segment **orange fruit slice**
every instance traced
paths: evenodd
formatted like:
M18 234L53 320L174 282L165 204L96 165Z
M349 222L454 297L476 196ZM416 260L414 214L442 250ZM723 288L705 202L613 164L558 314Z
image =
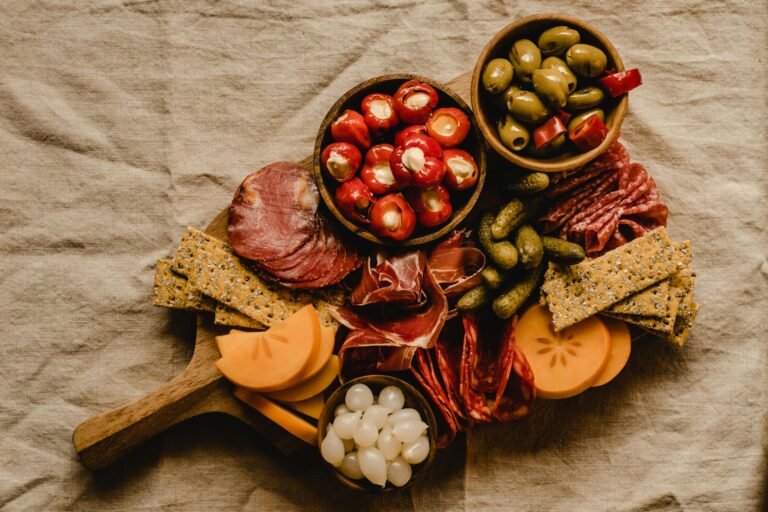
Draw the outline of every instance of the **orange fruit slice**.
M298 402L309 398L320 393L333 383L339 375L340 364L337 356L331 356L327 363L319 373L307 380L305 380L290 387L272 392L266 394L267 396L281 401Z
M534 377L534 385L539 396L552 399L567 398L580 393L591 386L605 369L611 352L611 339L607 328L598 317L590 317L557 333L553 329L551 312L545 307L540 305L534 305L524 312L516 327L515 336L531 367Z
M302 382L318 374L324 368L331 358L334 347L336 330L332 327L321 327L321 335L319 344L316 352L310 356L310 361L302 376Z
M312 355L317 353L321 338L320 323L313 306L308 305L295 313L284 322L263 332L252 333L248 335L230 335L216 340L223 357L216 362L216 366L223 375L234 384L248 390L266 392L287 388L300 381L310 365Z
M601 386L609 382L616 377L625 366L629 358L631 350L631 339L629 329L626 323L617 319L602 317L601 319L605 324L609 332L611 340L611 352L606 366L592 387Z

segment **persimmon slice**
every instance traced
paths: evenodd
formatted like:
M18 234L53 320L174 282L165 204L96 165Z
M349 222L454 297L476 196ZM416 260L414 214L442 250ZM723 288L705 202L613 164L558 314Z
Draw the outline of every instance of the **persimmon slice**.
M313 306L308 305L295 313L285 321L265 331L248 335L229 335L226 340L217 340L223 357L216 362L217 367L225 377L236 385L252 391L268 392L290 387L301 379L309 366L311 356L317 352L321 336L319 320Z
M616 377L625 366L629 358L631 350L631 338L628 326L625 322L617 319L602 317L601 319L607 327L611 340L611 352L606 367L592 386L601 386L609 382Z
M315 353L310 356L310 360L307 367L303 373L301 383L309 379L320 373L329 361L333 352L334 347L336 330L332 327L325 327L321 326L321 331L320 342Z
M553 329L551 312L545 307L540 305L534 305L524 312L515 329L515 336L531 367L534 377L534 386L539 397L557 399L570 397L582 392L593 384L606 367L611 350L611 339L607 328L599 318L591 317L557 333Z
M339 375L340 364L337 356L331 356L327 363L319 373L309 379L287 388L272 392L266 393L268 397L283 401L295 402L304 400L320 393L333 383Z

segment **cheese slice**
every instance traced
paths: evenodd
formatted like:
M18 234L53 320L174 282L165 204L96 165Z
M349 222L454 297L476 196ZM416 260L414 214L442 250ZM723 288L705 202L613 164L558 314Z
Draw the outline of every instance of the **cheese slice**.
M256 410L288 432L303 441L313 446L317 446L317 428L294 414L294 413L280 406L268 399L257 393L252 392L242 388L236 388L234 392L236 397Z

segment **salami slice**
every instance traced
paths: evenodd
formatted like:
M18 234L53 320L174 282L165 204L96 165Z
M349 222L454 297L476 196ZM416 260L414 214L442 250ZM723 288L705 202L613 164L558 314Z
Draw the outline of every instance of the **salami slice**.
M317 211L319 203L319 192L308 170L289 162L277 162L269 165L245 178L237 190L231 204L228 231L229 242L237 255L250 260L259 261L282 258L298 250L313 234L317 228Z
M497 392L494 400L493 417L501 421L509 421L518 419L528 414L535 398L534 377L527 360L517 344L514 332L517 318L515 317L508 322L504 331L502 349L499 355L500 369Z
M584 245L586 254L591 257L599 255L643 234L649 230L666 225L669 210L660 199L655 182L641 164L631 162L625 149L620 143L614 143L605 154L570 176L560 176L547 193L556 200L554 205L538 219L543 232Z
M478 331L475 317L469 314L462 315L462 323L464 328L463 347L460 374L460 382L459 387L466 411L470 418L479 422L487 422L491 421L491 412L487 401L484 395L476 390L473 385L473 374L477 350Z

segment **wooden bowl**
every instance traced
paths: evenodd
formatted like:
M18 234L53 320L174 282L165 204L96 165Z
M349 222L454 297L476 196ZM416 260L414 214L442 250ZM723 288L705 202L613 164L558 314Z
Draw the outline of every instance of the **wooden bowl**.
M406 488L420 475L426 471L433 461L436 450L437 422L433 412L428 402L420 392L410 384L400 379L386 375L366 375L348 381L334 391L328 399L318 421L318 447L326 435L328 425L334 418L334 412L337 406L343 403L348 389L355 384L361 383L369 386L376 396L384 387L392 385L399 387L405 396L405 408L413 408L419 412L423 421L429 426L427 433L430 445L430 452L426 460L419 464L412 466L412 476L408 483L401 487L396 487L389 483L383 488L373 484L366 479L356 480L351 479L342 474L339 470L326 463L327 466L333 470L337 478L345 485L353 489L374 492L386 492Z
M478 129L472 111L460 96L445 86L425 77L413 74L390 74L373 78L357 85L342 96L327 113L322 123L316 139L313 160L313 175L325 204L334 217L347 229L366 240L379 244L393 246L415 246L431 242L440 238L452 231L470 212L480 196L486 178L486 158L484 141ZM472 155L478 167L479 176L475 186L465 191L451 191L451 201L454 208L453 214L445 224L429 229L418 226L410 238L401 242L380 238L364 226L351 221L340 212L335 203L335 191L339 184L322 171L320 160L323 148L331 142L330 125L347 108L360 112L360 104L363 98L369 94L376 92L393 95L400 85L409 80L416 80L429 84L438 92L439 100L438 107L455 107L465 111L471 122L471 129L466 139L458 148L463 149ZM374 144L379 143L374 139Z
M526 38L536 41L541 32L554 26L567 25L580 31L581 42L596 46L604 51L608 59L607 69L625 70L620 56L613 44L599 31L585 22L571 16L560 14L537 14L517 20L500 30L487 44L476 62L471 81L471 101L478 127L487 141L494 150L514 165L533 171L548 172L560 172L582 166L606 151L619 135L620 129L628 108L628 98L626 94L616 98L608 98L608 107L606 111L606 125L609 130L605 140L595 149L582 153L565 153L549 159L526 156L509 150L501 141L497 134L496 123L500 113L490 102L491 95L484 90L481 83L482 72L487 62L498 57L507 58L508 52L514 42L519 39Z

